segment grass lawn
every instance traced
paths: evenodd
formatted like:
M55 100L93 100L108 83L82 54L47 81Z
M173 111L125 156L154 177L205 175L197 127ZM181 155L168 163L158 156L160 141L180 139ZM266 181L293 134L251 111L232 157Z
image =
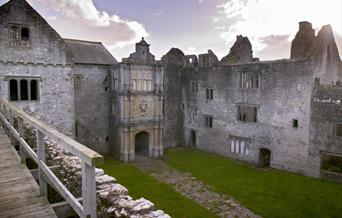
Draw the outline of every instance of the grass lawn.
M184 197L180 194L174 191L172 187L166 184L162 183L158 181L153 177L141 171L135 167L131 165L122 163L111 157L105 157L105 163L102 167L105 171L105 173L112 176L116 178L120 184L124 185L128 189L131 196L136 199L142 197L146 198L154 203L157 209L163 210L171 216L177 218L205 218L216 217L211 212L195 203L195 202Z
M246 164L230 160L220 156L206 153L191 149L181 148L172 148L165 151L167 159L167 163L179 170L188 172L212 187L218 192L231 195L245 206L261 216L270 217L342 217L342 184L339 184L306 177L277 170L258 170Z

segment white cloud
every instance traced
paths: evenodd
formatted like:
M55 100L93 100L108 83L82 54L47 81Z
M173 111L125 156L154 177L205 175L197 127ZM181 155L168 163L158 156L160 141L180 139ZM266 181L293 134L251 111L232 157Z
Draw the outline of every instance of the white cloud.
M262 51L265 47L265 42L264 38L271 35L291 35L288 40L291 40L298 29L298 22L306 20L312 23L315 28L327 24L331 24L334 30L340 34L342 33L342 4L341 0L331 0L327 1L323 0L299 0L276 1L272 0L225 0L225 3L218 5L220 20L227 22L232 22L232 24L220 32L220 36L224 38L227 44L232 44L235 40L236 35L242 34L249 37L255 51Z
M49 21L57 30L64 37L77 38L104 42L107 45L113 47L122 47L137 42L143 37L149 36L142 23L135 21L124 19L114 14L111 15L104 11L99 11L92 0L28 0L35 7L41 6L48 10L52 11L58 14L58 19L49 19Z
M194 53L196 50L196 48L192 46L191 46L187 48L187 53Z

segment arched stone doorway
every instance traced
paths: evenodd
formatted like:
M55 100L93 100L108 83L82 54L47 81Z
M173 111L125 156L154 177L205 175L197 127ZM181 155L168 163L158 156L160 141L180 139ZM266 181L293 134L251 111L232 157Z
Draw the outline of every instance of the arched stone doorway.
M149 153L149 133L143 131L136 134L135 139L135 152L138 153L148 155Z
M265 148L261 148L259 151L259 167L264 168L268 168L270 165L271 151L269 149Z

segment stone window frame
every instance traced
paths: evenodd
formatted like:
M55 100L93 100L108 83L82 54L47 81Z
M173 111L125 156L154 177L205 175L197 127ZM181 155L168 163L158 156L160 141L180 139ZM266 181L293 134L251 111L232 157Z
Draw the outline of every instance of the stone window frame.
M334 136L340 138L342 138L342 135L342 134L338 136L338 129L341 128L342 129L342 123L342 122L338 122L334 124ZM342 132L342 130L341 130L340 129L339 131L341 131L341 133L342 133ZM339 126L338 128L336 127Z
M260 85L260 77L259 72L251 71L253 72L240 72L239 75L239 88L242 89L259 89Z
M81 74L74 74L74 91L77 93L81 92L82 88L82 83L83 75Z
M199 91L199 82L197 81L190 81L191 86L189 87L191 87L191 91L192 93L196 93L196 95Z
M28 25L12 23L9 23L8 26L8 39L9 45L10 47L14 47L29 48L31 45L31 29ZM14 29L12 28L17 28L16 39L16 43L14 43L12 30ZM23 36L23 30L27 30L28 34L27 40L26 38L24 41L22 34Z
M258 120L259 116L258 117L260 106L256 104L242 103L236 103L236 107L235 105L236 111L236 118L237 122L246 123L254 124L258 123L259 119ZM252 108L256 109L256 114L254 119L253 120L255 121L245 121L240 119L240 113L239 115L240 110L239 112L240 107L254 107Z
M7 81L8 83L8 101L15 102L39 102L41 98L40 93L41 95L41 88L40 83L42 82L42 78L39 76L22 76L12 75L8 75L7 77L6 75L4 81ZM14 80L16 81L17 89L17 100L12 100L11 97L11 91L10 82L12 81ZM22 100L22 95L21 97L22 92L21 87L21 82L23 81L27 81L27 101L26 99ZM37 82L36 87L36 99L33 99L32 101L32 91L31 86L33 81L35 81Z
M236 136L228 136L229 151L231 154L238 155L249 156L250 152L250 148L251 140L248 138ZM242 149L240 148L243 148L243 152L241 152ZM237 151L237 147L239 151L238 153ZM235 143L232 143L233 142Z
M215 99L214 98L214 89L212 88L206 88L206 99L207 101Z
M204 121L205 127L209 128L213 128L214 124L213 126L214 122L214 117L215 116L211 115L206 114L205 116L204 114Z

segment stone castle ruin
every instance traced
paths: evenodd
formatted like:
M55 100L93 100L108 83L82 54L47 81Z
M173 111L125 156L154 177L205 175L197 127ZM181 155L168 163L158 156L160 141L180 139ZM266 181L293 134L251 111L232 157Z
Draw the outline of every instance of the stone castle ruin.
M137 152L153 158L162 157L164 148L178 146L191 146L204 151L215 153L263 167L271 167L315 177L326 178L341 181L342 173L336 169L336 163L342 162L342 64L330 25L324 26L316 35L310 22L299 22L299 28L291 47L291 58L271 61L261 61L253 56L252 46L247 37L238 36L229 53L220 61L210 49L207 54L195 55L186 55L179 49L173 48L158 61L150 52L148 43L143 39L137 43L135 52L119 63L100 42L93 42L62 38L25 0L11 0L0 7L0 89L1 97L80 142L101 153L110 153L125 162L134 160Z

